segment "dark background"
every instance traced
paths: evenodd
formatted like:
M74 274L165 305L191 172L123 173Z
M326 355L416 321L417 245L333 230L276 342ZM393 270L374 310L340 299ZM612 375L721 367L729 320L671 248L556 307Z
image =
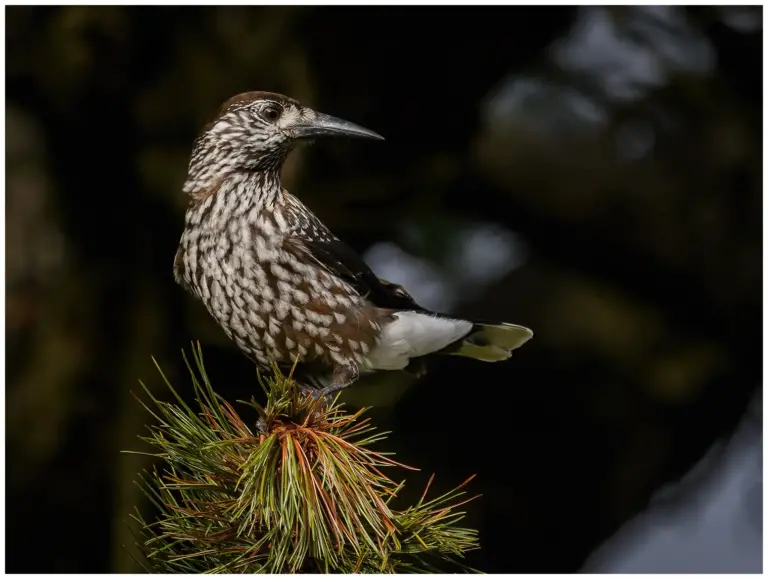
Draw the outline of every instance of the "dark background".
M407 486L414 495L432 471L439 491L478 473L470 488L484 496L468 506L467 524L479 527L483 548L469 562L486 572L573 572L663 485L682 476L718 440L732 432L761 383L762 8L300 7L267 8L11 7L6 8L6 360L6 551L8 572L125 572L137 569L123 545L132 543L126 520L134 506L147 509L133 481L149 460L118 451L139 448L147 416L129 394L141 377L158 394L163 390L149 356L155 356L178 388L189 389L179 349L201 339L213 384L229 398L244 397L255 387L252 370L194 300L175 285L170 271L187 201L181 191L191 144L200 126L225 99L243 90L275 90L384 134L386 143L322 143L294 154L285 170L285 183L388 279L406 283L420 302L462 315L509 320L532 327L537 336L504 365L447 358L416 385L394 375L382 385L363 385L345 394L351 406L370 405L378 426L394 431L386 445L400 460L423 469Z

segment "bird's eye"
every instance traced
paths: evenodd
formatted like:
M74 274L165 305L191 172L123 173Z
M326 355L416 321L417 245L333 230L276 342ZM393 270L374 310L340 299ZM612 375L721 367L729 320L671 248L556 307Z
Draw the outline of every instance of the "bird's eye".
M272 122L277 121L280 117L281 113L281 109L276 105L268 105L261 111L265 119Z

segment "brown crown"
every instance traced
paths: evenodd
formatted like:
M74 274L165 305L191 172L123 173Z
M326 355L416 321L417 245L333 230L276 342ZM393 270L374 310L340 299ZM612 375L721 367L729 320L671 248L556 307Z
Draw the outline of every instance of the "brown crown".
M230 110L234 108L239 108L261 99L267 99L276 101L286 105L291 105L300 106L300 103L294 99L281 94L264 91L249 91L234 96L225 101L219 108L214 120L216 120L225 114Z

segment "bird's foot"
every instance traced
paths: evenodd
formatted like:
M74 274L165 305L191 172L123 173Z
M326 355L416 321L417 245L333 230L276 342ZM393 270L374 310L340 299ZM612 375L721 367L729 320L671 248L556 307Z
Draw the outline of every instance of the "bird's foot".
M349 386L349 384L339 383L335 383L316 391L312 395L317 399L324 399L333 394Z
M300 382L295 382L296 385L300 393L305 396L314 396L317 390L311 386Z
M359 368L352 366L342 366L336 368L333 373L330 380L330 384L321 389L316 391L314 395L316 399L326 399L331 395L350 386L356 380L359 375Z

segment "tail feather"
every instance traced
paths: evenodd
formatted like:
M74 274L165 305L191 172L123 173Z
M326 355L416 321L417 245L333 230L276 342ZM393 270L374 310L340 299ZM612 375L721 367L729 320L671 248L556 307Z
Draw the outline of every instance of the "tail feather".
M443 349L438 353L467 357L482 361L493 362L509 359L512 355L512 351L520 347L533 337L533 332L528 328L518 325L507 323L490 324L475 322L471 331L466 336Z

